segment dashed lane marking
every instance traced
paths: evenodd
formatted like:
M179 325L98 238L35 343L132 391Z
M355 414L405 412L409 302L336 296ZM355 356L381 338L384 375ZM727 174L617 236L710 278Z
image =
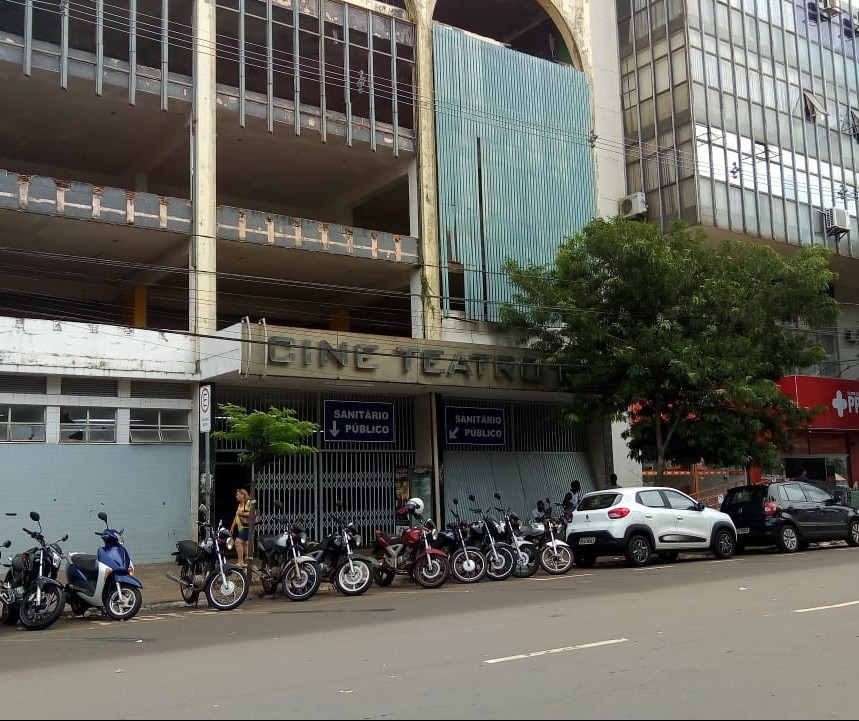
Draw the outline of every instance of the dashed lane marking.
M552 654L563 653L628 642L628 638L618 638L604 641L550 649L485 660L484 663L493 664L527 659Z

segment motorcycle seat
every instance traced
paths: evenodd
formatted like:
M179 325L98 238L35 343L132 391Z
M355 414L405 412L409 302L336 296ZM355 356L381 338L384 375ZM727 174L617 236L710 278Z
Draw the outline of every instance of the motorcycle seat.
M196 558L200 553L199 543L191 540L183 540L178 542L177 543L177 548L182 556L190 560Z
M277 537L273 536L266 536L268 537L259 538L258 542L267 555L271 555L276 547L276 541Z
M89 554L76 553L69 556L70 563L85 573L95 573L98 568L98 561L97 556Z
M394 544L398 542L398 538L396 536L390 535L379 530L376 530L374 534L377 540L382 540L388 545Z

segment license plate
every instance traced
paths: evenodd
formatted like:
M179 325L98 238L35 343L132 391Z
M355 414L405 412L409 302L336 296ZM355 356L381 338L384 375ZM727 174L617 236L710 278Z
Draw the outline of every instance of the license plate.
M578 544L581 545L591 545L595 544L595 537L583 537L579 539Z
M738 535L747 534L751 531L750 530L749 527L741 527L743 528L738 528L737 531Z

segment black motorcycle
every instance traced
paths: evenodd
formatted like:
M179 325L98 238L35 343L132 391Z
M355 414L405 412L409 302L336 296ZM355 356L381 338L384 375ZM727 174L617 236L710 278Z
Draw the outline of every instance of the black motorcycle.
M304 552L305 534L304 527L294 523L289 529L277 536L258 537L256 543L256 557L258 564L255 570L255 577L259 577L264 593L272 595L276 592L278 584L282 584L283 594L292 601L301 601L309 599L318 591L322 578L322 570L316 560Z
M447 552L450 560L450 573L459 583L474 583L479 581L485 576L488 564L485 555L478 547L469 545L470 528L468 523L463 521L455 509L459 499L453 498L454 508L450 511L455 521L447 523L444 529L439 531L437 537L432 543L433 548L437 548Z
M204 592L210 606L218 611L235 609L245 601L249 591L249 583L245 570L237 565L227 563L225 559L225 551L231 538L229 530L219 520L217 529L210 521L207 507L201 504L198 510L202 518L198 523L202 531L203 541L184 540L177 542L177 551L172 553L180 569L179 576L170 571L165 576L179 583L182 596L187 604L197 603L201 591Z
M32 510L29 518L40 526L38 531L23 529L38 545L12 557L5 579L0 620L8 626L19 622L27 630L42 630L52 625L62 616L66 599L63 584L57 580L62 563L63 552L58 543L67 541L69 535L64 535L59 541L48 544L44 537L39 514Z
M353 596L365 593L373 583L373 561L366 556L354 553L353 546L357 541L359 535L354 523L347 523L337 518L338 530L330 534L324 543L309 541L303 551L319 564L324 578L333 584L340 593Z
M469 545L480 548L487 560L486 577L492 580L505 580L513 574L516 568L516 553L513 547L504 541L504 529L501 523L491 516L488 512L478 508L468 509L478 516L478 520L472 523L470 527L471 531L468 540ZM469 495L469 499L472 503L476 503L475 495Z

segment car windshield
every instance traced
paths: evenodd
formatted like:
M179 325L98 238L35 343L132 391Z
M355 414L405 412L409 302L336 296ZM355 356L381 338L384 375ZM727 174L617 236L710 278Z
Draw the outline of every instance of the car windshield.
M577 508L578 511L587 511L603 509L610 507L620 498L620 494L613 492L603 492L589 495L582 499Z

